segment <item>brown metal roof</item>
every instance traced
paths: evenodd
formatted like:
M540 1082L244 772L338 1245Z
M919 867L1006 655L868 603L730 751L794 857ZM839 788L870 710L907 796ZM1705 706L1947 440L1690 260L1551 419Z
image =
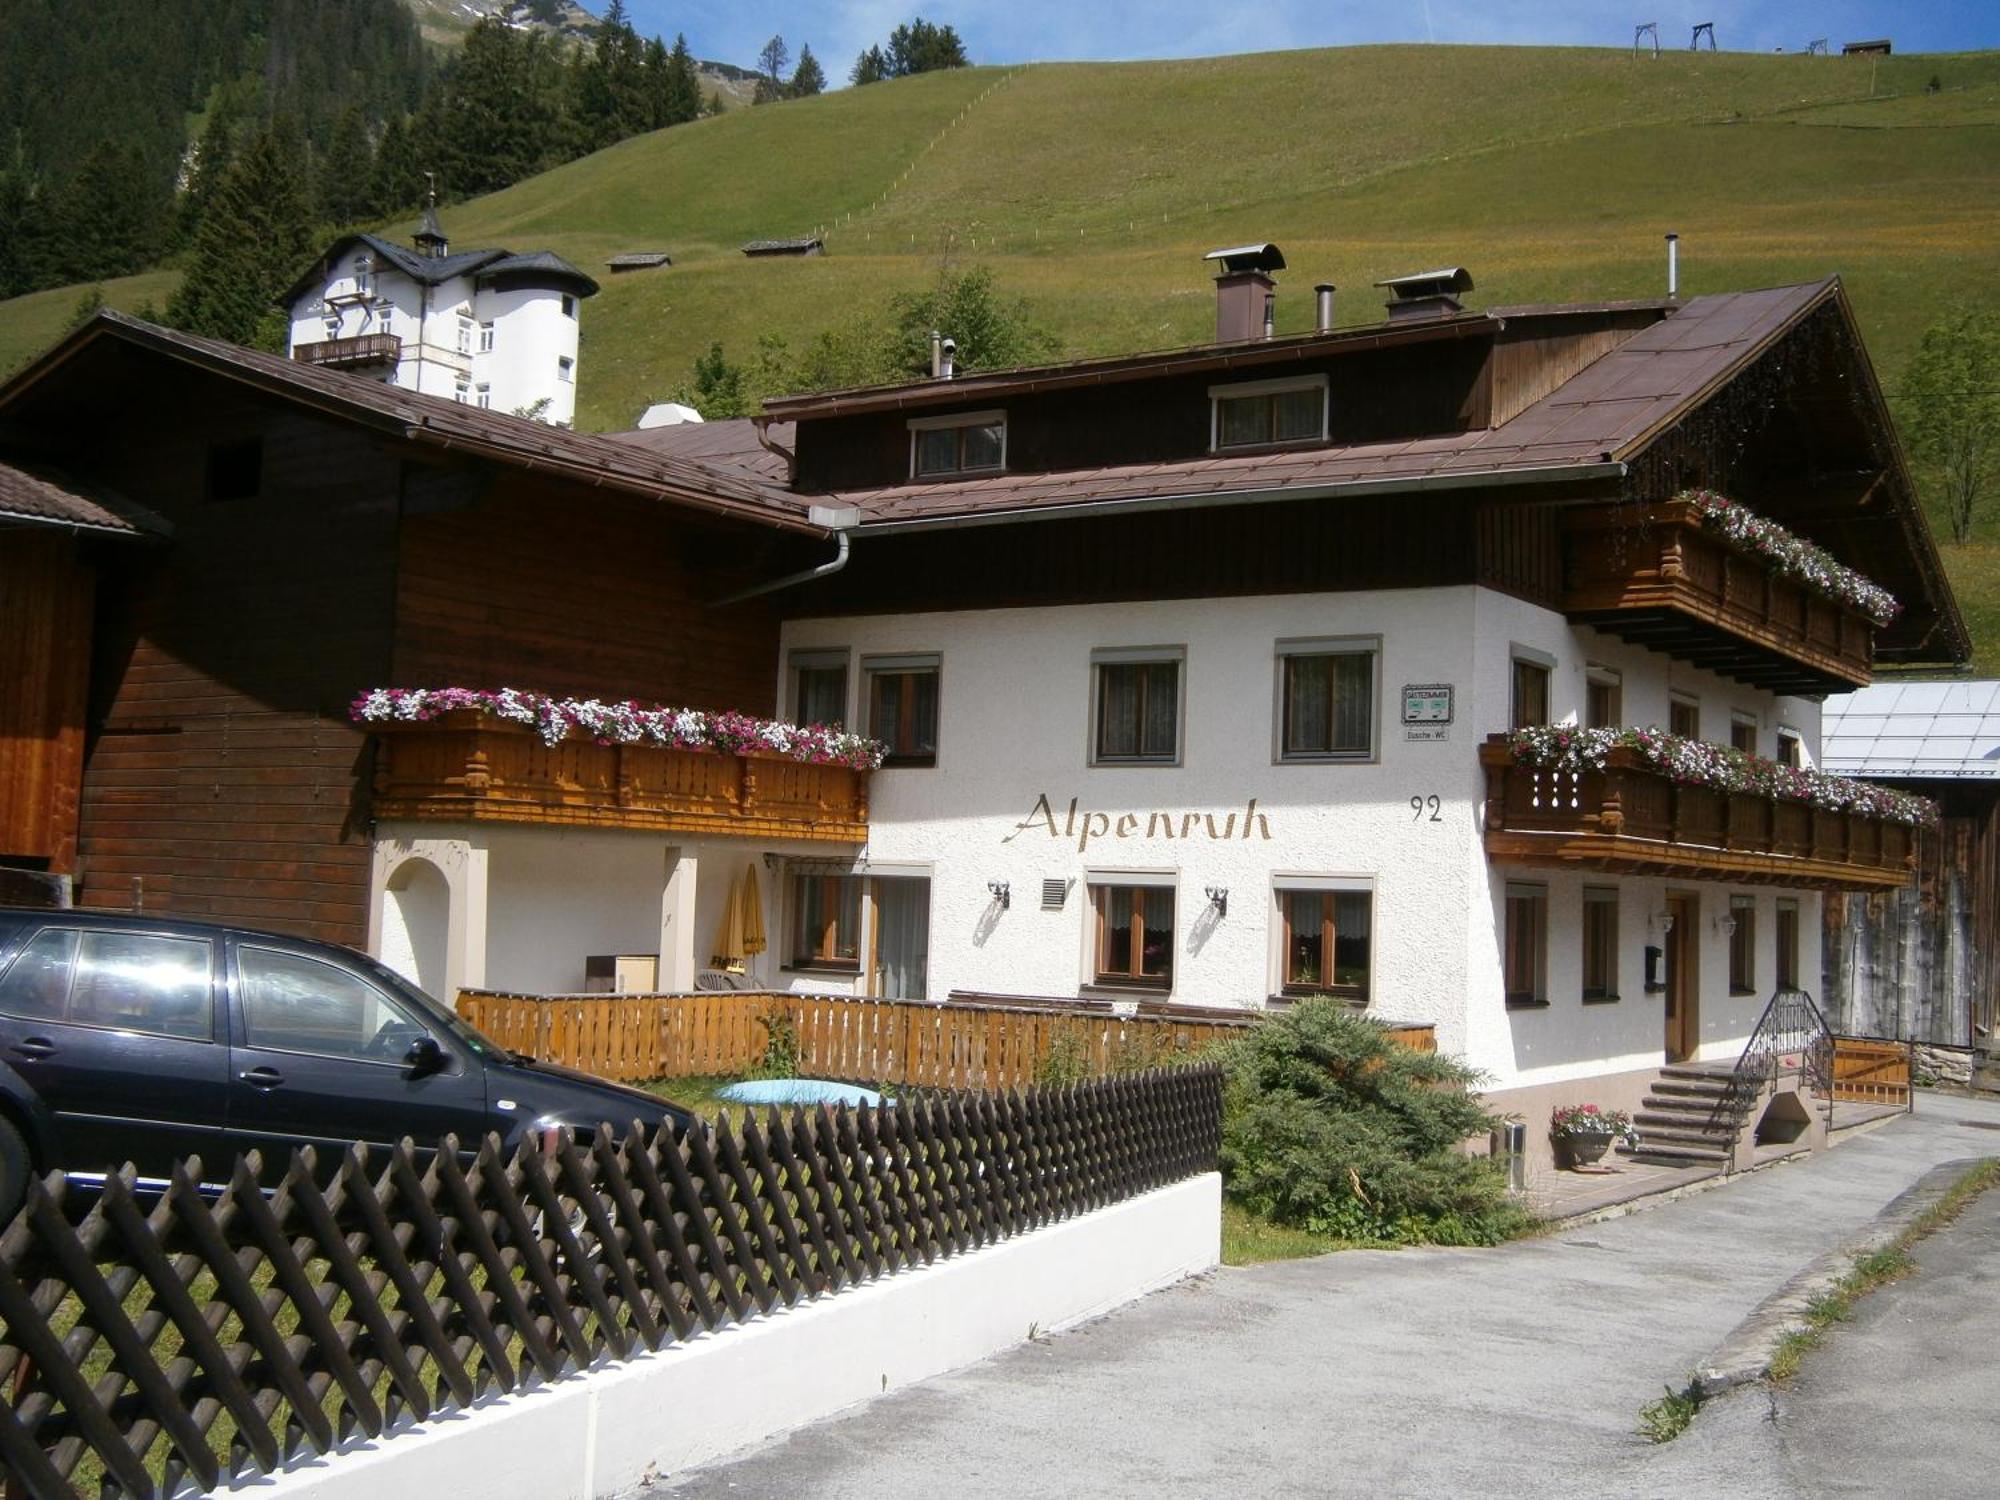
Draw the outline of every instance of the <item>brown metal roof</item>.
M757 441L756 423L745 418L711 421L674 423L646 429L633 429L602 434L606 440L639 448L673 459L697 462L731 471L740 471L781 487L789 483L788 464ZM790 422L770 422L767 429L771 441L788 451L793 449L796 426Z
M824 534L809 518L807 502L743 470L709 465L598 436L581 434L508 414L409 391L377 381L154 325L107 309L0 388L0 408L6 407L46 376L100 339L113 339L160 353L302 404L399 432L405 439L667 503L782 528Z
M0 461L0 523L41 524L133 537L170 534L171 524L140 505L97 489L87 489L49 470L28 468Z
M1040 474L1007 474L935 484L904 484L843 492L822 498L831 505L859 507L867 525L947 519L1161 497L1237 496L1288 490L1302 493L1354 485L1468 482L1473 476L1579 469L1629 459L1813 306L1834 292L1835 282L1696 298L1626 342L1500 427L1407 440Z

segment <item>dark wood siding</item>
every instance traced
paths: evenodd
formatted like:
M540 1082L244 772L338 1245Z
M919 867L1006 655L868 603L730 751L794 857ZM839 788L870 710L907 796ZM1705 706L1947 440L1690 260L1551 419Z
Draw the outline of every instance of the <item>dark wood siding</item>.
M771 714L776 691L777 613L767 598L719 609L704 602L801 566L800 546L745 527L712 526L684 518L664 506L510 476L451 492L414 468L406 481L393 679L401 686L518 687L553 693L643 700Z
M71 533L15 526L0 533L0 860L67 874L75 863L94 574Z
M1384 441L1459 431L1486 424L1488 339L1480 336L1229 372L1200 374L970 403L973 410L1003 405L1007 416L1007 464L1011 472L1045 472L1202 458L1210 452L1210 387L1240 382L1325 374L1329 378L1331 439L1337 443ZM802 422L798 437L798 489L819 492L902 483L910 475L908 414L890 411Z
M223 382L162 367L146 402L127 407L117 442L77 451L70 462L97 482L142 500L175 528L169 544L109 561L97 609L91 736L85 768L78 899L85 905L153 910L268 926L349 943L365 940L369 845L362 800L366 739L346 721L346 705L360 688L382 681L390 664L397 465L376 439L354 428L285 407ZM260 442L256 494L224 502L206 498L212 447Z

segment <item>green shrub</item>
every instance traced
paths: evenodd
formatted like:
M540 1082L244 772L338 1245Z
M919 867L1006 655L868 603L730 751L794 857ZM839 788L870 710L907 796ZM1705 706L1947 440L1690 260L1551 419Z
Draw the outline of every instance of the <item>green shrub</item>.
M1080 1082L1093 1075L1083 1039L1073 1031L1063 1031L1054 1036L1048 1053L1035 1065L1034 1084L1039 1087L1058 1087Z
M1494 1120L1468 1090L1481 1080L1477 1071L1441 1054L1416 1052L1393 1041L1383 1027L1331 1000L1313 999L1266 1019L1221 1053L1229 1073L1221 1160L1231 1198L1272 1222L1351 1240L1468 1245L1495 1244L1528 1228L1532 1217L1509 1195L1499 1163L1459 1151L1462 1141L1488 1131Z
M766 1078L790 1078L798 1075L801 1052L800 1038L796 1019L788 1009L781 1005L773 1005L758 1017L767 1031L767 1041L763 1057L755 1073Z

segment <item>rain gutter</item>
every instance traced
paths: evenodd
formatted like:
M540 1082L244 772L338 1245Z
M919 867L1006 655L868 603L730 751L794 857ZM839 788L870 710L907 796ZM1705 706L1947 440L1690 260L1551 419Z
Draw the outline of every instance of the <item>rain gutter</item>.
M836 549L834 557L826 562L708 601L706 607L719 608L816 580L838 572L845 568L850 560L852 534L860 518L860 512L852 508L836 508L813 506L808 513L813 523L833 531Z

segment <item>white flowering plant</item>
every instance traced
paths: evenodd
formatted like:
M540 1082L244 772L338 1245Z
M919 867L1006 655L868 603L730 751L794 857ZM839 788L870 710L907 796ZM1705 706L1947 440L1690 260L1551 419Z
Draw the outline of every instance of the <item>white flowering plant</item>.
M1902 605L1891 593L1861 574L1837 561L1823 548L1713 490L1690 487L1673 498L1694 508L1704 529L1715 532L1737 550L1763 559L1777 571L1831 600L1858 609L1880 627L1886 627L1901 613Z
M643 704L634 700L568 699L511 688L490 691L448 687L425 689L376 688L360 694L349 707L352 720L362 724L426 722L452 712L471 711L534 728L545 744L555 747L575 732L600 745L635 744L727 754L763 754L809 764L842 766L865 771L879 768L888 749L881 742L846 731L837 725L799 725L728 711L710 711Z
M1577 772L1603 770L1614 748L1635 750L1651 768L1676 783L1799 803L1830 811L1847 811L1911 826L1928 826L1938 819L1937 805L1927 798L1809 768L1791 766L1734 748L1678 736L1656 726L1640 729L1582 728L1572 725L1542 725L1512 731L1506 739L1518 765Z

